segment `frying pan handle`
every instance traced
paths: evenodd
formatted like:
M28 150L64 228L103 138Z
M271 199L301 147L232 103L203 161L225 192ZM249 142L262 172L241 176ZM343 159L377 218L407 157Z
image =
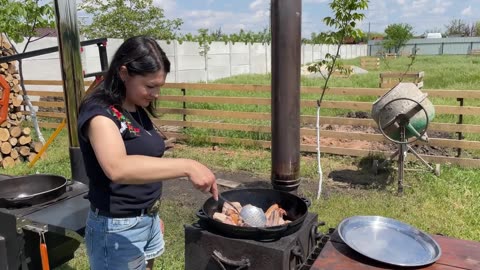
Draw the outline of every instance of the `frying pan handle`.
M204 213L203 209L199 209L196 213L197 217L201 219L202 220L208 220L209 218L205 212Z
M311 206L311 201L307 198L302 198L304 197L300 198L305 202L308 208Z

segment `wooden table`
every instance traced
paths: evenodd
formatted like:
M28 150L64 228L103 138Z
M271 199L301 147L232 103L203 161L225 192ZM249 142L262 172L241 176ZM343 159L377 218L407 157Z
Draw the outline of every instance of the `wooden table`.
M398 269L401 267L393 267L370 259L356 252L345 244L335 231L329 240L325 245L318 257L313 264L310 270L364 270L387 269ZM442 253L440 259L433 264L419 268L403 268L406 269L445 270L456 270L463 269L480 270L480 242L462 240L443 236L431 235L441 247Z

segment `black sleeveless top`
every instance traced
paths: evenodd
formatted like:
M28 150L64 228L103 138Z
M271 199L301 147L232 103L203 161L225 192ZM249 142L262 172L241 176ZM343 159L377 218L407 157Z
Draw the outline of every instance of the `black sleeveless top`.
M84 105L79 113L78 120L79 143L83 156L86 172L89 179L89 188L88 197L90 201L95 207L113 214L125 214L132 211L149 207L153 205L156 200L160 198L162 191L162 182L147 184L117 184L112 182L105 174L101 168L86 134L87 127L91 118L97 115L105 116L112 120L117 126L125 144L127 155L142 155L156 157L162 157L165 149L164 141L161 137L155 130L151 121L147 114L142 108L138 108L136 112L127 112L116 109L112 106L108 106L92 103L88 103Z

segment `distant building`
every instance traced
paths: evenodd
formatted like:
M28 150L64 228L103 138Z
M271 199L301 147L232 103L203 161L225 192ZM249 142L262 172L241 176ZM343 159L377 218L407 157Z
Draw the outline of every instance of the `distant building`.
M442 34L440 33L427 33L425 37L425 38L429 39L430 38L442 38Z

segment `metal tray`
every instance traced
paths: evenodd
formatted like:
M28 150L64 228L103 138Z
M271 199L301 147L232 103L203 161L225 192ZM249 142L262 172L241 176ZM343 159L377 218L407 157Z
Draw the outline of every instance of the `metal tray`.
M378 216L354 216L343 220L339 225L337 230L340 237L349 247L361 254L375 260L392 265L407 267L415 267L427 265L433 263L441 257L441 249L437 242L427 234L409 225L394 219Z

